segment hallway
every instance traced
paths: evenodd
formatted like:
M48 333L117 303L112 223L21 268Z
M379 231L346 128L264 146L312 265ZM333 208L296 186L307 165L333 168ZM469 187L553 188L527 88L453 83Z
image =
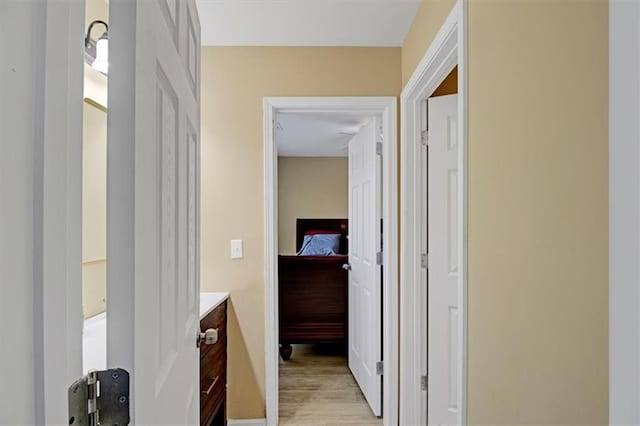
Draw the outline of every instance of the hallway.
M364 397L349 370L346 359L340 351L329 347L306 345L293 345L293 354L291 360L280 363L280 425L296 426L360 425L365 426L381 425L382 421L373 415Z

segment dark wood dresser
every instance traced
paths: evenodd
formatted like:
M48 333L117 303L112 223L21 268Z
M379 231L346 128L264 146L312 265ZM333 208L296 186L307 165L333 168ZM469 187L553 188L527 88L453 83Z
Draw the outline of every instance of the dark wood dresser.
M210 328L218 329L218 342L212 345L202 345L200 349L200 381L201 389L200 412L200 425L226 426L227 347L227 301L225 300L202 319L200 323L201 330L206 330Z

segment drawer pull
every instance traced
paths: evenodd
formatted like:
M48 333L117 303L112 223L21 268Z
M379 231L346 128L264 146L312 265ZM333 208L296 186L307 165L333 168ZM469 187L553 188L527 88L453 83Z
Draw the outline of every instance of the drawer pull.
M206 396L208 396L218 381L219 380L219 376L214 377L216 378L210 378L208 379L213 381L206 391L202 391L201 393Z

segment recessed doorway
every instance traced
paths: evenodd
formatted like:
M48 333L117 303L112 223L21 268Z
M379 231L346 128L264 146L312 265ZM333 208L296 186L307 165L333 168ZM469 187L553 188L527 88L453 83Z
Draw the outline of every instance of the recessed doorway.
M374 424L396 424L397 337L395 329L397 323L396 230L396 98L266 98L265 103L265 183L267 304L266 308L267 340L267 423L310 420L312 416L338 416L330 421L337 424L341 418ZM299 213L291 213L290 195L310 196L311 188L292 188L309 178L319 154L325 155L324 160L340 163L341 173L347 177L342 183L343 207L341 212L308 214L303 210L310 204L309 200L298 203ZM323 121L331 123L329 132L338 133L333 159L327 158L325 138L320 138L317 152L307 147L307 155L315 152L316 159L295 157L310 138L292 137L298 143L287 141L286 132L292 133L306 121L308 133L315 136L322 132L308 127ZM312 395L313 404L299 409L300 392L293 392L307 382L317 380L325 389ZM324 250L318 245L335 238L330 257L306 252L310 249ZM352 404L345 403L340 414L335 407L346 398L345 392L349 393Z

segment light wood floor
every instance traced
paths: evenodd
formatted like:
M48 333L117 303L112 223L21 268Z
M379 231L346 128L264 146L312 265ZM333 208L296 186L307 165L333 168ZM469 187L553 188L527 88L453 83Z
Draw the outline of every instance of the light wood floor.
M325 346L293 345L293 355L289 361L280 361L280 404L279 409L280 425L313 426L358 425L381 425L382 421L373 415L364 397L349 370L346 357L340 354L340 350Z

